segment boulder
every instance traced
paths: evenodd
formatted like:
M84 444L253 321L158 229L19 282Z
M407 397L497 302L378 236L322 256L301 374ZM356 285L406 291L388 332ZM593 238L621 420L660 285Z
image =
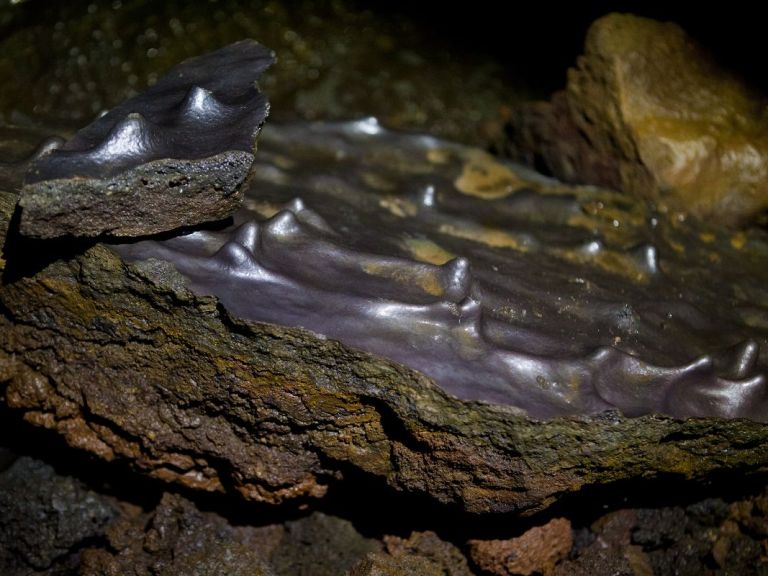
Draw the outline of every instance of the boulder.
M597 20L588 31L583 53L569 71L566 89L554 95L550 102L526 104L517 108L508 127L507 153L569 182L589 183L619 189L644 198L660 211L693 216L713 224L742 225L757 218L768 206L768 118L765 99L752 91L741 79L721 68L715 60L677 25L624 14L611 14Z
M0 399L30 423L56 431L71 445L109 461L123 461L144 474L196 490L235 493L247 500L272 504L318 498L352 472L472 513L511 512L531 514L582 488L633 478L670 477L705 480L714 472L755 473L768 469L768 427L747 419L702 418L680 419L651 412L632 419L613 410L538 419L511 405L462 400L443 391L431 379L411 368L299 327L289 327L244 319L223 306L216 298L191 291L188 280L169 263L155 258L127 262L106 244L57 243L55 251L42 251L11 228L6 237L0 307ZM14 193L1 193L4 228L10 223ZM689 377L703 366L681 372ZM327 133L316 136L326 143Z

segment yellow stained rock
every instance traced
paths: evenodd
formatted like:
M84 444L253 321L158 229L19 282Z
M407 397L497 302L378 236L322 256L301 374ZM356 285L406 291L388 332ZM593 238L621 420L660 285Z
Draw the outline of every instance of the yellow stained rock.
M751 92L741 80L723 69L677 25L624 14L611 14L596 21L588 32L584 54L569 72L567 96L576 124L588 133L595 151L616 157L622 188L650 200L662 210L681 211L718 224L738 225L748 221L768 207L768 117L765 99Z

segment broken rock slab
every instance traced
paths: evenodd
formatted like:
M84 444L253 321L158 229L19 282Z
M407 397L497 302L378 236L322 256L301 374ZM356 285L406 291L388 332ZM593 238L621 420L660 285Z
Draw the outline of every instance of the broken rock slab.
M14 193L0 191L5 267L0 294L0 398L27 421L60 433L70 444L112 461L123 461L147 475L198 490L237 493L244 499L272 504L323 497L329 487L357 477L474 513L504 512L533 513L578 490L628 479L670 477L707 481L714 472L741 475L768 470L764 401L765 367L757 352L764 347L765 238L666 238L665 222L648 231L646 214L616 203L627 196L542 181L476 151L423 136L397 136L368 119L339 125L288 125L264 135L254 179L231 230L199 231L150 243L151 257L127 258L127 245L57 242L48 247L5 230L17 201ZM426 371L362 346L362 338L343 339L305 320L310 313L322 321L324 311L283 288L273 295L240 284L240 265L268 264L270 274L306 280L336 294L339 310L363 299L380 307L405 295L412 299L383 318L418 320L412 309L442 311L443 323L423 322L422 330L445 327L467 353L485 350L473 323L461 322L460 307L434 299L464 295L466 268L449 262L457 254L471 261L477 277L469 287L494 331L478 334L518 356L506 366L531 368L529 381L510 378L521 396L570 400L567 411L533 412L533 406L450 392ZM674 381L625 378L615 362L593 366L616 409L574 411L586 380L542 378L543 356L557 369L575 333L582 339L574 353L592 358L590 341L629 363L630 375L648 376L641 357L672 371L681 387L666 395ZM237 302L301 313L303 324L243 314ZM184 260L218 262L217 251L236 257L225 267L185 269ZM475 365L465 387L475 393L487 385ZM631 412L625 408L650 390L663 392ZM690 413L691 400L718 410ZM657 245L638 261L636 247ZM286 203L298 190L312 210L297 201ZM238 301L217 290L224 285L237 292ZM175 264L170 254L183 248L186 256ZM329 262L317 271L303 263ZM353 275L348 263L366 264ZM325 255L355 256L328 261ZM199 290L204 280L216 290ZM330 285L336 275L348 283ZM668 304L667 294L683 294Z
M267 116L269 107L266 98L257 88L256 81L274 61L274 53L254 41L245 40L179 64L143 93L124 102L78 132L72 139L33 158L27 172L19 203L22 208L20 230L25 235L40 238L70 236L142 236L225 218L238 208L242 200L241 185L246 178L253 162L257 136Z
M654 204L659 211L693 216L716 224L741 225L758 217L768 206L768 117L765 99L754 94L740 79L720 67L707 52L674 23L663 23L626 14L611 14L596 21L588 31L583 54L568 74L567 89L554 95L550 101L523 105L516 110L507 131L506 151L510 156L546 170L564 181L602 185L635 194Z

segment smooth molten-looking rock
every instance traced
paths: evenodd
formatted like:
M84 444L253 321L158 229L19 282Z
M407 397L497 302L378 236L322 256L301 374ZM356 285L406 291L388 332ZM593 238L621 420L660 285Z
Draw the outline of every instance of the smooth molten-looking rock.
M588 32L583 55L569 72L566 91L556 94L550 103L527 104L518 109L510 127L509 152L515 157L546 168L562 180L603 185L637 194L653 203L660 211L688 214L719 224L744 224L768 208L768 117L765 99L751 93L741 80L724 70L677 25L628 15L611 14L596 21Z
M744 474L768 470L768 427L761 425L765 363L756 353L766 345L766 234L710 234L658 220L624 195L588 187L568 187L490 157L481 151L425 137L392 134L368 120L354 123L281 126L266 132L246 201L231 226L203 229L164 241L89 246L57 243L58 255L10 231L5 242L0 308L0 392L3 402L33 423L57 431L71 444L110 460L125 460L148 475L200 490L235 491L247 499L271 503L321 495L348 474L378 478L391 486L474 512L535 511L584 486L665 475L704 479L714 471ZM340 318L348 323L358 317L389 346L400 336L405 350L432 333L438 352L456 344L456 363L477 361L484 371L499 367L467 352L511 353L518 374L500 389L509 402L460 395L494 391L483 370L449 395L421 372L360 348L364 341L342 341L296 326L280 326L246 317L262 297L276 314L305 312L306 319L324 321L318 303L301 294L301 285L349 307ZM558 370L582 364L603 349L602 381L548 379ZM470 296L479 290L481 323L464 324L461 306L452 306L468 284ZM630 418L614 410L581 414L584 398L595 398L639 417ZM3 222L10 220L15 194L0 192ZM753 419L675 418L658 414L746 416ZM422 332L405 339L402 328L421 323ZM426 346L426 366L437 364L434 348ZM516 408L512 399L525 400L526 389L534 401ZM262 292L270 278L278 284Z
M140 236L225 218L238 208L242 199L240 187L252 165L257 137L268 113L268 102L255 83L265 69L275 61L273 53L254 41L246 40L179 64L143 93L124 102L80 131L70 140L39 155L32 161L27 173L19 202L22 209L20 227L22 234L35 237L116 235L121 236Z
M306 328L421 371L456 398L512 405L537 418L596 413L617 408L627 415L722 416L768 420L765 359L758 358L765 336L722 307L727 288L716 296L701 289L712 268L684 262L673 243L689 241L692 252L705 246L701 241L663 230L638 208L620 208L614 194L587 188L565 188L473 149L425 137L396 135L367 120L355 123L289 127L265 135L264 157L233 225L219 230L203 230L169 239L114 246L119 253L132 260L154 258L171 262L198 294L215 295L228 310L240 318ZM600 231L600 218L584 216L584 210L602 203L612 215L610 224ZM723 264L723 282L736 273ZM409 158L404 166L389 153ZM749 304L736 297L737 307Z

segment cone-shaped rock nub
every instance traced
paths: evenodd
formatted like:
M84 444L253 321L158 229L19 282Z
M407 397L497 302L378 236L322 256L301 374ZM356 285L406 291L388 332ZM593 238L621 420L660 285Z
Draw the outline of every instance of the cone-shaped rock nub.
M197 118L211 117L221 115L224 105L217 100L211 91L199 86L192 86L189 90L182 104L181 111L182 116L188 115Z
M259 232L259 225L254 221L250 221L239 226L233 235L232 240L255 254L257 251Z
M287 210L283 210L277 214L267 222L263 229L265 235L269 237L277 239L284 238L290 238L296 236L301 230L301 226L294 213Z
M747 340L740 345L736 356L736 360L733 369L733 374L736 379L741 379L746 378L754 371L759 355L760 350L758 343L753 340Z
M443 265L442 269L444 292L447 301L458 303L468 296L470 292L472 283L472 275L469 261L466 258L460 257L452 260Z

